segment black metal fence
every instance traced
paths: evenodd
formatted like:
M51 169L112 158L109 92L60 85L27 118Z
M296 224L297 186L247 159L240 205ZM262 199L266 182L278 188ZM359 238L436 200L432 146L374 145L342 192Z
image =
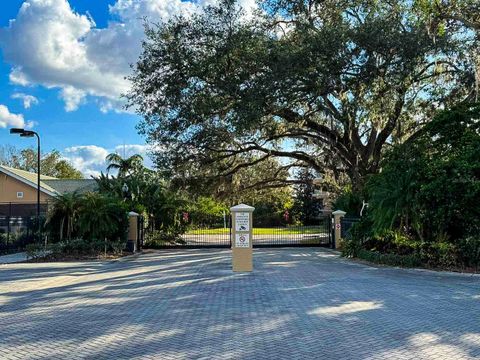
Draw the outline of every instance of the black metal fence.
M144 247L145 237L145 230L146 232L145 225L145 218L142 216L140 216L139 215L137 225L138 223L137 229L138 233L137 236L138 242L137 247L138 245L138 250L140 250Z
M39 239L38 233L37 214L37 206L35 203L31 204L21 203L0 203L0 254L3 254L20 251L24 250L27 245L33 243ZM41 215L40 221L44 221L47 211L48 204L44 203L40 206Z
M360 221L360 218L356 217L345 217L341 218L341 235L342 239L345 239L348 235L353 225Z

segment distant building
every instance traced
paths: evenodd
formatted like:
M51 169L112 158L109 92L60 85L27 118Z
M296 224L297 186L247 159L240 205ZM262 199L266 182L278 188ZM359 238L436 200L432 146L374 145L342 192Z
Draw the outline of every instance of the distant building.
M317 178L313 180L313 184L318 188L320 188L315 190L313 195L322 205L322 213L331 213L332 209L332 194L322 188L321 189L323 183L321 178Z
M0 166L0 253L7 248L8 251L8 242L20 234L26 234L31 236L33 223L32 222L36 215L37 203L37 174L5 166ZM48 208L48 202L57 196L62 194L75 192L82 193L97 190L97 182L93 179L59 179L52 177L41 175L40 180L40 200L41 204L40 209L42 217L46 215Z
M0 166L0 203L32 204L36 204L37 200L37 174L30 172L5 166ZM59 179L52 177L41 175L40 180L40 199L41 203L46 203L56 196L67 193L76 192L82 193L90 191L94 191L98 188L95 179Z

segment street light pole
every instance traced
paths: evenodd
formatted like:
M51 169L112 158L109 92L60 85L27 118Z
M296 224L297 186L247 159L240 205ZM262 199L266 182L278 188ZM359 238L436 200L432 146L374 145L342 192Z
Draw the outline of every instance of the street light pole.
M40 195L41 189L40 185L41 177L40 175L41 171L41 144L40 137L38 133L34 131L17 128L10 129L10 134L17 134L21 137L37 137L37 207L36 216L38 236L38 240L42 239L41 238L40 209Z
M41 147L40 138L38 134L39 133L33 132L37 139L37 219L38 235L38 239L41 240L41 233L40 214L40 195L41 165Z

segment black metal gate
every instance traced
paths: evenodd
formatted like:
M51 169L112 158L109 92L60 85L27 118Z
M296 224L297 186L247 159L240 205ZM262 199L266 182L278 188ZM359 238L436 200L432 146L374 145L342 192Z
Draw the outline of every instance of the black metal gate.
M193 247L230 247L231 243L230 237L231 231L231 219L230 214L226 213L222 215L211 215L205 216L193 214L189 221L189 225L187 231L181 235L183 242L182 246Z
M312 246L333 247L331 215L322 215L313 220L307 225L287 223L281 215L256 216L253 212L253 247L273 247ZM191 214L181 214L183 229L180 233L164 239L152 232L145 230L145 247L164 248L229 248L231 244L231 215L227 213L220 215L213 215Z
M146 231L145 240L145 247L164 248L229 248L231 245L230 239L231 235L231 218L229 214L213 215L180 213L182 231L176 234L172 234L167 238L163 239L158 237L154 239L155 234Z
M253 214L253 247L287 247L314 246L331 247L333 243L331 233L331 215L322 215L311 221L308 225L298 224L290 224L285 220L279 219L275 216L256 216Z

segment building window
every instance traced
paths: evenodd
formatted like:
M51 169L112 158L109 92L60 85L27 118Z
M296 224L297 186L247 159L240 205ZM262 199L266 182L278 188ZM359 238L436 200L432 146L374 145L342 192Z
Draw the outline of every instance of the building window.
M24 193L22 192L17 192L17 198L22 199L24 197Z

